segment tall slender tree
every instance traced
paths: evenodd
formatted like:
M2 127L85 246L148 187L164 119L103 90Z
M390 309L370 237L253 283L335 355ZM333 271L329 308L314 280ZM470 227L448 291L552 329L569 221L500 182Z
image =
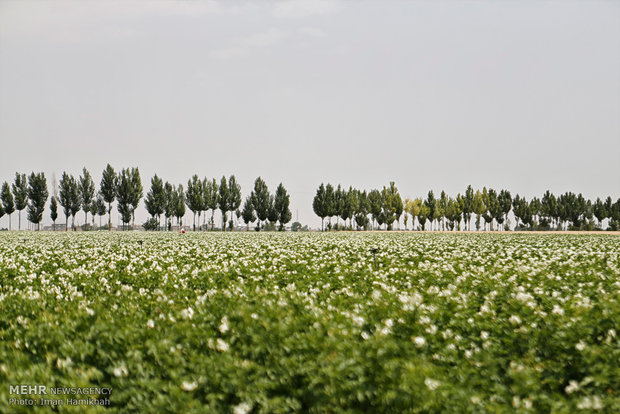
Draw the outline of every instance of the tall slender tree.
M96 229L95 220L97 213L97 206L96 197L94 197L91 203L90 208L91 218L92 228L95 229Z
M101 218L107 213L107 209L105 203L105 201L102 194L99 192L98 194L95 202L96 206L97 214L99 217L99 226L101 229L102 225Z
M486 211L486 206L484 200L484 195L480 190L476 190L473 200L472 208L472 212L476 214L476 230L479 231L480 229L480 221L481 217L485 215L487 210ZM486 194L486 187L484 190Z
M358 227L365 229L368 227L369 222L368 215L370 212L370 204L368 196L366 191L361 192L357 189L357 205L358 207L354 214L355 214L355 221Z
M184 189L182 184L179 184L176 190L177 195L176 196L176 200L177 202L175 210L175 216L177 220L177 224L181 229L183 226L183 218L186 212L186 202Z
M369 209L372 219L372 227L374 230L376 222L381 221L382 211L382 199L381 192L376 189L372 189L368 195Z
M132 218L132 205L134 188L134 184L131 170L128 167L120 171L116 179L116 192L117 208L120 215L123 228L123 230L126 229Z
M26 174L22 174L16 173L14 183L13 182L12 187L15 203L15 207L18 212L18 230L21 230L21 211L27 207L28 201L28 183L27 179Z
M145 200L145 205L148 212L152 217L157 217L158 226L161 226L160 221L161 214L164 213L166 201L164 185L162 179L155 175L151 180L151 189L147 194Z
M211 231L215 230L214 229L214 213L217 208L219 204L219 187L215 178L214 178L209 182L207 182L206 189L209 195L206 199L207 200L206 207L211 210L211 219L210 217Z
M474 191L471 185L468 186L465 192L463 206L463 214L467 230L471 230L471 216L473 212L474 195Z
M0 198L2 202L2 206L5 214L7 214L9 218L9 230L11 230L11 215L15 210L15 206L13 194L11 193L11 189L8 183L4 182L0 191Z
M57 201L56 196L52 196L51 198L50 205L50 218L52 219L53 223L53 228L54 232L56 230L56 226L55 222L58 216L58 205Z
M230 175L228 183L229 195L228 206L228 210L231 214L231 221L233 217L233 212L237 210L241 205L241 188L240 184L238 184L236 179L234 175Z
M109 163L105 168L102 175L102 179L100 185L100 192L104 200L108 205L108 230L112 230L111 223L111 216L112 204L115 200L116 194L116 174L113 168Z
M72 231L74 228L74 217L80 207L80 201L78 184L76 180L73 176L63 172L59 185L59 200L64 212L66 219L65 230L68 231L68 220L69 216L73 217Z
M166 182L164 186L165 199L164 214L166 219L165 224L166 230L170 231L172 227L172 218L176 212L177 200L177 192L173 185L168 182Z
M36 174L32 172L29 177L28 182L28 195L29 203L27 209L28 220L37 226L37 230L40 230L40 225L49 193L48 192L46 180L44 173L40 173Z
M508 215L512 208L512 196L508 190L503 189L498 193L498 198L499 208L503 216L501 221L508 221Z
M247 196L243 205L242 215L241 216L243 220L247 227L247 231L249 231L249 229L250 223L254 222L256 220L256 216L254 210L254 208L252 204L252 200L251 196Z
M131 178L132 188L130 200L131 207L132 229L135 225L135 211L138 207L139 203L143 196L143 188L139 171L137 167L131 169Z
M605 203L599 198L597 198L593 206L593 213L597 220L598 226L598 228L602 229L603 227L603 220L605 220L608 216L608 212L606 208Z
M282 183L280 183L276 191L274 202L274 207L276 211L277 215L277 219L279 222L279 231L283 231L285 226L292 218L292 214L290 210L290 197Z
M326 192L325 187L322 182L317 191L313 200L313 210L316 215L321 218L321 230L324 231L324 220L328 213L327 205L326 200Z
M432 190L430 190L427 195L427 197L425 201L425 205L428 207L429 211L429 216L431 231L433 230L433 223L435 219L436 215L436 206L437 206L434 194Z
M197 175L193 175L191 179L188 180L186 193L185 202L188 208L192 211L193 215L193 230L196 231L196 213L199 213L199 225L200 227L200 213L203 208L203 192L202 183Z
M78 188L80 196L81 203L81 207L85 214L85 226L87 223L87 215L90 210L90 208L95 192L95 186L92 177L88 171L84 166L82 175L79 178Z
M268 218L270 210L271 205L270 200L270 196L268 188L266 184L262 178L258 177L255 181L254 185L254 189L251 194L252 206L254 207L258 221L257 226L257 230L260 230L261 226L261 222L264 222Z
M219 190L219 200L218 205L221 212L222 220L222 231L225 231L226 227L227 217L227 211L229 207L229 203L230 193L227 181L225 176L222 176L220 183Z

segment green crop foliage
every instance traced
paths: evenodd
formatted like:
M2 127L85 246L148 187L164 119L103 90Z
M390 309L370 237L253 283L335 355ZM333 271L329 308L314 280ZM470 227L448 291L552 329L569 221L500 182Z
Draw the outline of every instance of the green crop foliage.
M48 387L113 387L109 407L57 407L54 412L185 412L283 413L288 412L342 413L383 412L457 413L508 412L620 412L620 344L617 331L620 323L620 237L614 235L343 233L172 233L10 233L0 235L0 412L49 412L51 408L10 406L9 384L42 384Z

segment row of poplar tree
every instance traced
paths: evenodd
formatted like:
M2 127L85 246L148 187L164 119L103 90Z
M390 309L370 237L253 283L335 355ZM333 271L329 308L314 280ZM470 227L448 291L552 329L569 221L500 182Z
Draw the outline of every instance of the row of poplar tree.
M163 227L171 229L174 218L180 227L187 207L194 213L193 229L214 229L214 215L216 210L220 210L223 230L234 228L233 216L243 220L248 229L252 223L257 222L255 229L274 228L278 224L281 231L291 219L290 196L281 182L275 193L271 194L266 183L259 176L255 181L254 188L241 207L241 188L234 175L222 177L219 183L214 179L199 179L196 174L188 181L186 191L182 184L172 185L155 175L151 180L151 188L144 198L145 209L152 217L143 225L146 230L162 229L161 215L165 217ZM69 218L71 218L71 227L75 230L75 216L80 211L84 212L85 229L90 212L93 228L96 214L101 217L108 213L108 229L111 229L111 212L115 201L124 228L135 225L135 212L143 196L143 186L138 168L126 168L117 173L109 163L104 170L98 192L90 172L85 167L78 178L64 172L59 182L57 195L55 189L50 201L50 215L55 229L59 206L62 207L65 218L65 230L69 228ZM9 231L11 226L11 213L19 211L18 229L21 229L21 211L27 207L28 219L39 228L49 196L45 174L32 172L28 177L17 172L13 183L4 182L0 191L0 217L7 214L9 218ZM206 224L206 215L211 210L210 222ZM204 211L202 226L199 220ZM196 224L196 214L198 218L198 228Z
M571 192L556 196L547 190L540 199L535 197L528 201L525 197L517 195L513 198L508 190L483 189L474 191L469 185L464 194L458 194L454 199L442 191L439 198L430 190L426 198L402 199L393 181L389 186L367 192L350 187L347 191L340 184L336 187L330 184L319 186L313 201L313 211L322 219L322 229L377 229L384 225L387 230L392 230L395 222L400 227L401 216L406 230L410 218L413 229L426 230L469 230L474 219L476 229L505 230L511 229L508 217L511 210L516 221L515 229L565 230L569 229L580 230L602 229L604 220L609 219L608 230L620 230L620 199L613 202L611 196L602 201L600 197L593 202ZM336 224L332 223L332 217L336 217ZM329 219L328 224L324 225L325 218Z

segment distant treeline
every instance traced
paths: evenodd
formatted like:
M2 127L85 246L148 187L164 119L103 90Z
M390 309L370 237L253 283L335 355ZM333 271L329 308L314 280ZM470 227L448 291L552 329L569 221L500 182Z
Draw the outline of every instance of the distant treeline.
M66 228L76 228L75 217L80 210L84 212L84 229L95 229L95 217L99 215L99 229L103 215L108 215L107 229L111 229L111 213L115 202L124 229L135 226L135 212L144 197L144 206L152 218L142 225L146 230L171 229L174 221L181 227L188 208L193 214L193 230L215 230L215 212L219 209L221 220L220 230L235 229L235 219L242 220L248 231L251 225L257 230L272 229L284 230L285 225L291 221L290 196L281 182L273 195L260 176L255 180L253 189L242 204L241 188L234 175L218 180L191 176L186 187L165 182L156 175L152 177L149 191L145 196L138 168L125 168L117 173L109 163L103 171L98 191L88 170L84 168L79 178L64 172L56 188L55 182L50 197L44 173L16 174L12 183L4 182L0 191L0 217L8 214L10 231L12 213L19 212L18 229L21 229L21 211L27 209L27 219L39 229L48 200L50 215L55 229L61 206ZM370 191L320 184L313 201L313 210L321 219L321 229L335 229L364 230L401 228L401 218L405 229L427 230L471 230L473 220L476 230L507 230L511 229L554 230L586 230L603 229L605 219L609 230L620 230L620 199L613 202L612 198L589 200L578 194L569 192L556 196L548 191L540 198L527 199L518 195L512 197L510 191L489 189L475 190L469 185L463 194L451 198L443 190L437 198L431 189L425 198L403 199L393 181L388 186ZM509 219L510 212L515 218L514 228ZM302 225L294 223L293 228L298 230ZM92 224L88 224L89 212Z
M607 230L620 230L620 198L614 202L610 196L603 200L598 198L593 202L571 192L556 196L547 190L540 199L535 197L528 201L525 197L517 195L513 198L508 190L497 191L492 189L475 190L469 185L464 193L451 198L443 190L438 198L430 190L426 198L402 199L394 182L390 182L389 186L367 192L350 187L347 191L341 185L321 184L317 191L313 201L313 211L322 219L322 229L345 229L368 230L385 228L387 231L393 229L395 223L400 227L401 217L406 230L410 221L412 229L425 230L471 230L472 219L477 230L509 230L513 228L507 215L512 212L516 222L513 229L526 230L589 230L602 229L604 220L609 218ZM326 227L324 222L327 217L328 222ZM331 220L335 216L336 224Z
M290 196L281 182L275 193L271 194L265 182L259 177L255 180L254 188L241 207L241 188L234 175L222 177L218 184L216 179L201 179L196 175L189 179L186 191L182 184L174 185L155 175L151 180L151 187L144 200L145 208L152 218L142 225L147 231L165 228L171 230L174 218L180 227L187 208L193 212L193 229L214 229L214 214L217 209L221 212L221 231L234 228L233 218L242 219L248 230L251 224L256 222L255 230L274 229L284 230L284 226L291 221ZM99 215L99 224L101 229L101 216L108 215L108 229L111 229L111 212L115 201L124 228L129 228L129 223L135 224L135 212L143 196L143 186L138 168L126 168L117 173L109 163L103 172L98 192L89 171L85 167L78 178L64 172L50 198L44 173L16 174L13 184L4 181L0 194L0 216L9 215L9 231L11 227L10 215L17 210L19 217L17 229L21 229L21 211L27 208L27 219L39 229L48 198L51 218L55 229L58 216L58 206L62 207L65 218L65 230L69 227L69 217L71 217L71 226L75 231L75 216L80 211L84 212L84 229L95 228L95 216ZM88 213L91 214L92 225L88 225ZM206 216L210 209L211 214L208 224ZM202 225L200 219L204 212ZM165 220L161 221L162 214Z

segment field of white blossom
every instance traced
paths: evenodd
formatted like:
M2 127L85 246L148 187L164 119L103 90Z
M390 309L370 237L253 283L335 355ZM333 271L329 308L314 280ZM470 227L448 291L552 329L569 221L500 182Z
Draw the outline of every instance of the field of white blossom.
M33 412L33 408L9 405L9 384L41 384L51 387L113 387L110 408L90 407L92 412L228 412L241 413L314 412L569 412L581 411L620 412L620 277L620 237L608 235L516 234L320 233L32 233L0 233L0 412ZM78 412L85 408L57 407L58 412Z

